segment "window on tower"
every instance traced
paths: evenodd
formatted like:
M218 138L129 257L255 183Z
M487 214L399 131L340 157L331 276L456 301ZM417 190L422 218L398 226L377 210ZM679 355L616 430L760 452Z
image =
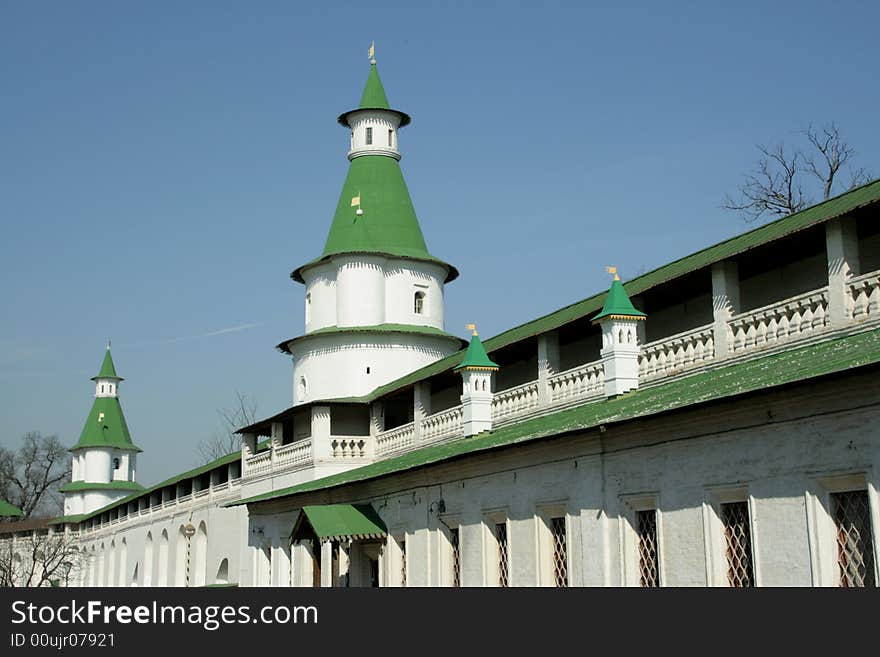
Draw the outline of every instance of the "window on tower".
M368 145L372 145L372 127L367 127L366 130L366 144Z
M311 313L311 294L307 293L306 297L305 318L306 324L310 323L311 319L310 315Z
M393 130L389 128L388 133L388 146L390 149L393 145Z
M120 459L118 458L114 458L113 461L113 469L117 471L120 467Z
M414 314L423 314L424 310L424 306L425 292L417 291L414 296Z

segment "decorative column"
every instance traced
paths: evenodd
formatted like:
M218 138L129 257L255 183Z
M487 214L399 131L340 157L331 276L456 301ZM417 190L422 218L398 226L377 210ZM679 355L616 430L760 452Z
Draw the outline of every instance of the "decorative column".
M334 560L333 558L334 544L330 540L321 542L320 546L321 573L320 571L321 581L321 587L333 587L333 578L334 580L333 565Z
M856 224L853 220L836 219L825 224L826 228L826 244L828 268L828 291L829 299L828 318L831 326L840 326L850 320L852 300L849 288L849 279L860 274L859 252Z
M311 422L312 452L314 461L326 460L330 458L331 452L330 438L331 434L331 420L330 416L331 410L329 406L313 406L311 409Z
M738 264L733 261L726 260L721 262L714 263L712 267L713 336L715 358L722 358L732 353L733 347L728 323L730 319L741 311L740 300Z
M638 361L640 350L637 324L646 319L646 315L633 306L613 266L607 270L615 276L601 312L592 319L593 324L599 324L602 330L602 341L603 347L601 352L604 373L605 397L613 397L638 388L639 380L639 370Z
M421 428L422 420L431 413L430 406L431 397L430 382L419 382L414 385L414 397L413 420L415 442L418 443L421 439Z
M490 360L478 336L475 326L472 324L467 327L474 332L462 362L453 369L461 373L463 380L463 393L461 397L463 416L463 432L464 436L474 435L492 429L493 374L500 369L498 365Z

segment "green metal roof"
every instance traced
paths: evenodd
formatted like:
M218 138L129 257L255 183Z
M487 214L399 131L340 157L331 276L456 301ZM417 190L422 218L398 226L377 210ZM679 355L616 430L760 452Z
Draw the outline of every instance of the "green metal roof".
M338 334L345 335L356 333L374 334L393 333L416 334L450 339L455 340L460 348L466 344L465 340L434 327L388 323L371 326L339 327L327 327L315 330L301 336L284 341L277 345L278 349L286 353L290 353L288 345L299 342L315 336Z
M623 285L628 295L633 296L746 251L842 216L855 210L880 201L880 179L874 181L794 214L779 219L670 263L631 280ZM605 295L603 292L501 333L483 342L488 353L504 347L558 328L571 322L588 317L601 309ZM378 388L365 396L350 401L371 402L391 392L454 368L460 361L460 352L442 359Z
M175 485L181 481L195 478L219 467L241 460L241 451L235 451L206 464L169 478L157 484L142 490L87 514L82 514L77 521L64 521L68 522L76 522L93 518L115 507L120 506L168 486ZM270 440L265 440L258 444L257 449L259 451L269 446ZM55 522L62 522L63 518L58 518Z
M48 525L75 524L86 518L88 514L73 514L75 515L64 516L58 517L53 519L48 522Z
M611 285L601 312L594 317L592 321L595 322L605 317L612 316L639 318L646 318L645 313L637 310L633 305L620 280L615 278Z
M457 370L466 368L489 369L499 369L499 366L489 358L483 345L479 337L475 332L472 336L468 347L460 364L453 369Z
M136 482L124 481L114 481L106 483L92 483L84 481L77 481L68 483L59 488L59 492L71 492L91 490L106 490L143 491L144 487Z
M333 504L335 505L304 506L291 535L295 540L306 535L309 527L321 541L358 540L387 537L387 528L371 504Z
M83 429L78 442L70 451L93 447L110 447L122 450L127 450L141 452L140 448L133 444L118 398L114 397L96 397Z
M302 270L334 255L347 254L374 254L412 259L437 264L447 269L446 282L453 280L459 274L455 268L429 253L398 161L393 158L381 155L369 155L355 158L351 161L324 249L321 257L298 268L290 274L293 279L303 283ZM352 206L353 198L360 198L361 215L356 214L357 207Z
M102 363L100 370L97 376L93 377L92 380L100 378L114 378L122 380L122 378L117 375L111 354L109 345L108 344Z
M390 109L388 99L375 64L371 64L369 74L364 88L359 106L359 109Z
M622 395L524 421L504 428L434 446L426 447L338 474L229 503L228 506L266 501L297 494L327 489L377 478L489 450L650 416L709 402L840 372L880 362L880 328L867 332L826 341L707 371Z
M9 503L1 499L0 500L0 517L19 517L23 515L23 513L20 509Z

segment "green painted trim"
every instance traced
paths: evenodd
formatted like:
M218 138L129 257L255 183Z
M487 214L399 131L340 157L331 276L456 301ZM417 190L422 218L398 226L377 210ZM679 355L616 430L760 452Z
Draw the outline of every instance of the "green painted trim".
M409 334L443 338L456 341L459 348L467 344L465 340L434 327L390 323L372 326L342 327L327 327L310 332L301 336L284 341L277 345L277 348L285 353L290 353L289 345L301 342L310 338L329 335L372 334Z
M880 179L872 182L806 209L711 246L640 276L623 285L629 296L633 296L761 245L767 244L805 229L824 223L880 201ZM488 353L590 316L602 308L605 292L593 296L501 333L483 342ZM452 369L460 362L461 354L457 353L442 359L378 388L367 395L349 400L366 403L371 402L389 393Z
M121 481L115 481L104 483L92 483L84 481L76 481L67 483L59 488L59 492L72 492L94 490L120 490L143 491L144 487L140 484L135 482Z
M291 278L303 283L302 271L335 255L352 254L370 254L428 262L446 268L446 282L455 278L459 272L452 266L429 253L398 161L390 157L371 155L356 158L351 161L323 252L321 257L298 268L291 273ZM358 216L351 202L354 197L359 197L363 214Z
M98 447L140 452L140 448L133 444L124 416L119 399L115 397L96 397L88 416L78 442L70 451L75 451L80 449Z
M499 365L489 358L483 345L478 335L474 333L471 338L468 348L460 364L452 369L457 370L467 368L490 369L499 370Z
M466 456L549 437L594 429L602 425L625 422L732 397L880 363L880 328L863 333L831 340L703 372L648 388L524 421L511 426L438 445L423 448L342 473L229 503L225 506L257 503L309 492L320 491L374 479Z
M53 519L49 521L48 525L71 524L76 524L87 516L87 514L77 514L75 515L58 517Z
M0 499L0 517L19 517L23 516L22 510L15 506L9 503L4 500Z
M623 285L619 279L615 279L611 285L603 306L601 312L592 318L592 322L596 322L605 317L614 316L637 319L645 319L646 315L635 308L625 290Z

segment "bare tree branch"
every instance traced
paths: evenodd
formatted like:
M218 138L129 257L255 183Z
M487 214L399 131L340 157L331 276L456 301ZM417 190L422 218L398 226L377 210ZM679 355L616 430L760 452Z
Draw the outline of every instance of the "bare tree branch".
M256 422L257 403L241 392L236 391L236 399L231 407L217 410L222 424L222 429L214 433L211 437L201 441L198 446L199 456L206 462L212 461L227 455L240 449L241 439L234 431Z
M0 450L0 494L5 499L22 510L24 517L30 517L35 514L48 515L56 515L61 512L62 500L58 488L70 478L70 458L65 447L55 435L43 436L37 432L28 432L22 439L22 444L18 452L14 453L9 450Z
M742 211L750 224L766 214L774 216L784 216L800 210L809 203L797 178L801 168L800 155L797 151L789 155L783 145L779 144L772 149L762 146L757 146L762 155L757 168L753 173L747 175L739 189L740 199L736 200L728 195L722 207L726 209Z
M805 156L805 160L808 171L818 178L823 186L824 200L830 199L835 178L840 169L855 153L855 149L841 139L839 131L833 122L817 131L812 125L802 132L813 147L815 152Z

